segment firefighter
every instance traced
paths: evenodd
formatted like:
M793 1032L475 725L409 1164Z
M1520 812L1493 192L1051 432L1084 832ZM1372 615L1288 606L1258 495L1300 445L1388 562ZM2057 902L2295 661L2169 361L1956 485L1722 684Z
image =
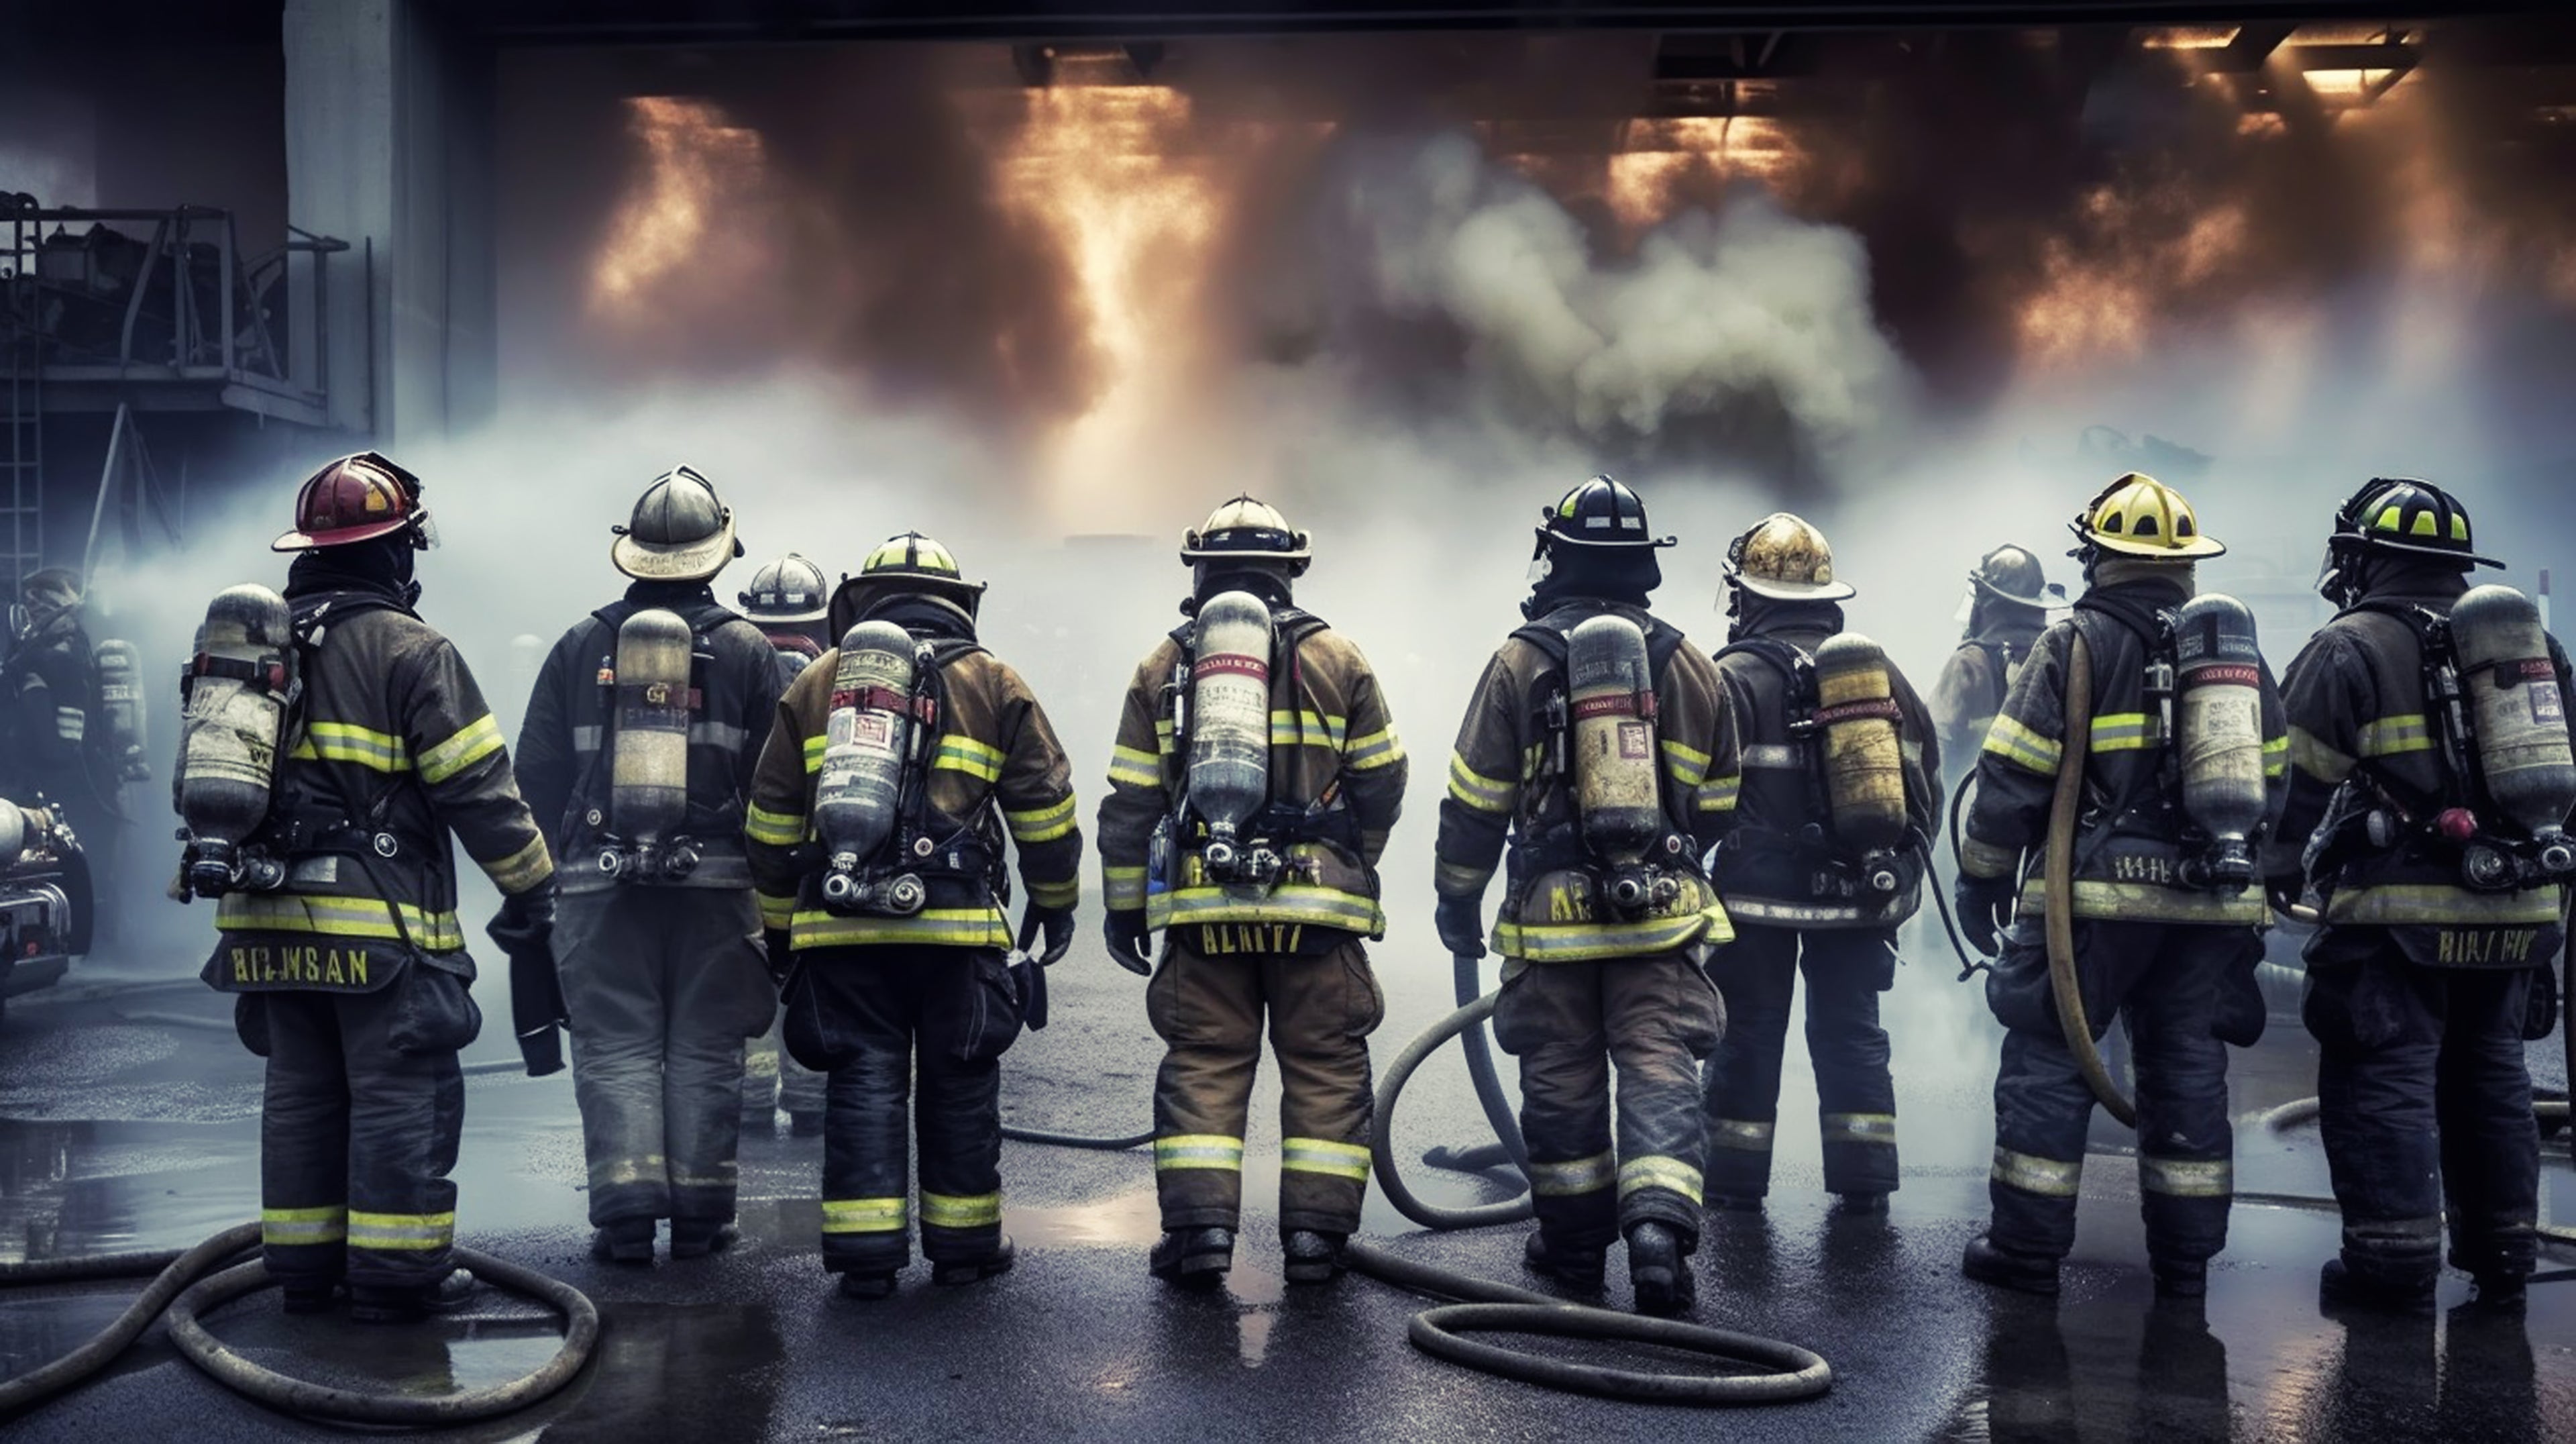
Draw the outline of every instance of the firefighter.
M653 480L634 505L629 525L612 527L611 564L631 580L622 598L586 615L556 642L540 670L520 734L520 779L559 863L563 898L554 938L585 1146L593 1256L603 1262L650 1263L663 1218L673 1259L703 1257L733 1240L745 1038L766 1032L777 1010L742 833L753 771L781 693L773 648L757 627L716 602L709 581L741 552L733 514L708 480L685 464Z
M2517 791L2536 775L2512 750L2553 752L2554 786L2539 794L2540 831L2564 827L2576 777L2568 771L2569 659L2516 593L2525 633L2506 660L2523 668L2498 693L2488 618L2496 587L2459 610L2472 568L2500 565L2474 551L2469 515L2447 491L2422 481L2372 479L2337 511L2320 592L2342 610L2293 660L2285 681L2293 767L2284 821L2266 863L2275 900L2286 906L2311 886L2321 899L2322 927L2306 948L2305 1024L2319 1042L2320 1127L2344 1224L2340 1257L2325 1263L2320 1287L2325 1301L2430 1309L2447 1215L2451 1264L2474 1275L2480 1303L2519 1301L2534 1263L2539 1153L2523 1039L2548 1031L2549 970L2561 954L2565 873L2519 861L2533 830L2513 820ZM2520 864L2470 885L2475 851ZM2440 693L2455 686L2468 705L2449 709ZM2490 694L2510 704L2499 710L2475 705Z
M555 910L554 865L515 782L501 731L455 646L416 615L415 553L435 542L418 479L381 455L366 452L329 463L301 486L294 528L273 549L296 554L287 582L302 689L295 741L277 766L263 839L282 866L282 887L223 893L216 914L221 938L201 977L237 997L236 1024L247 1047L268 1059L262 1130L263 1256L292 1313L326 1310L345 1280L352 1319L396 1323L455 1306L471 1293L471 1278L450 1268L457 1190L446 1176L456 1162L465 1093L456 1053L477 1035L482 1016L467 992L477 968L463 948L450 832L503 894L495 935L542 943Z
M1016 1251L1000 1227L998 1059L1021 1029L1030 984L1011 967L1003 832L1010 834L1028 897L1018 945L1044 940L1035 965L1052 965L1071 945L1081 843L1067 761L1043 710L1023 680L976 640L982 584L966 582L953 556L935 540L910 532L881 544L833 595L829 624L841 639L790 686L758 766L747 832L773 952L787 963L785 1046L804 1065L828 1073L822 1213L822 1260L849 1298L886 1298L910 1259L906 1098L920 1162L920 1235L936 1284L965 1285L1009 1270Z
M761 629L775 652L780 693L821 654L829 640L823 636L829 583L819 565L792 551L762 566L738 597L743 615ZM754 1042L746 1057L742 1099L744 1127L766 1135L780 1107L788 1111L792 1136L818 1137L823 1129L825 1078L786 1055L781 1045L782 1019Z
M108 853L116 813L111 808L119 782L118 759L103 754L111 739L99 706L99 690L91 643L83 624L85 599L78 574L67 567L46 567L27 576L19 589L26 619L0 668L0 698L7 710L0 720L0 782L31 805L40 796L77 827L97 877L114 884Z
M2180 493L2134 472L2113 480L2071 524L2087 586L2070 616L2041 634L1981 747L1956 886L1962 930L1984 952L2002 951L1987 981L1988 1005L2007 1030L1995 1089L1997 1141L1990 1185L1992 1224L1964 1253L1965 1274L1988 1284L2053 1295L2073 1234L2088 1124L2096 1099L2065 1039L2053 1001L2042 908L2045 843L2066 740L2070 672L2078 638L2089 668L2090 720L2079 759L2083 791L2071 855L2073 957L2088 1025L2097 1042L2116 1013L2128 1022L2135 1067L2139 1182L2148 1252L2159 1293L2188 1299L2203 1293L2206 1261L2224 1246L2232 1184L2232 1131L2227 1111L2225 1042L2250 1047L2264 1020L2252 973L2261 956L2262 890L2250 867L2250 842L2279 811L2287 744L2277 693L2240 606L2218 597L2197 605L2233 609L2226 676L2244 684L2233 737L2174 699L2177 611L2194 598L2196 559L2222 554ZM2244 765L2233 798L2245 807L2228 847L2199 841L2205 830L2189 807L2201 775L2183 771L2205 742L2242 742L2207 754Z
M1923 851L1939 811L1939 745L1922 700L1873 642L1845 631L1841 602L1855 590L1835 577L1829 542L1806 521L1785 512L1766 518L1732 542L1725 565L1729 644L1716 655L1738 734L1745 785L1735 824L1714 855L1713 878L1736 935L1710 962L1731 1025L1706 1070L1710 1193L1724 1207L1757 1210L1768 1190L1782 1053L1796 977L1807 980L1807 1039L1817 1076L1826 1186L1850 1212L1882 1212L1899 1181L1888 1038L1878 1022L1878 995L1894 984L1898 927L1920 907Z
M1524 1251L1530 1269L1587 1291L1601 1287L1607 1246L1624 1235L1639 1308L1674 1313L1692 1304L1705 1138L1698 1067L1722 1035L1725 1008L1703 968L1707 951L1733 937L1726 913L1698 865L1733 820L1740 785L1735 728L1714 662L1646 608L1661 575L1655 552L1675 542L1652 534L1637 493L1602 475L1574 487L1542 512L1523 624L1488 663L1461 725L1440 820L1435 876L1438 936L1454 956L1483 956L1482 895L1509 847L1508 884L1491 940L1505 960L1493 1024L1498 1045L1521 1060L1522 1110L1538 1224ZM1615 1068L1618 1096L1615 1144L1611 1086Z
M1943 666L1932 699L1941 755L1957 775L1942 779L1955 787L1975 767L1985 735L2006 697L2012 679L2046 625L2049 611L2069 604L2063 585L2047 582L2040 560L2027 549L2007 544L1989 551L1970 575L1963 641Z
M1150 1252L1150 1272L1181 1287L1215 1287L1230 1268L1240 1212L1245 1128L1266 1018L1282 1077L1280 1223L1288 1282L1327 1283L1340 1271L1343 1243L1359 1224L1369 1165L1373 1086L1366 1040L1384 1009L1363 943L1384 933L1375 869L1400 810L1408 767L1373 670L1353 641L1292 602L1293 581L1310 565L1310 540L1270 504L1238 495L1185 535L1179 556L1194 576L1182 623L1145 655L1127 692L1098 823L1111 957L1148 981L1148 1019L1167 1047L1155 1084L1156 1172L1163 1235ZM1157 969L1148 940L1165 936Z

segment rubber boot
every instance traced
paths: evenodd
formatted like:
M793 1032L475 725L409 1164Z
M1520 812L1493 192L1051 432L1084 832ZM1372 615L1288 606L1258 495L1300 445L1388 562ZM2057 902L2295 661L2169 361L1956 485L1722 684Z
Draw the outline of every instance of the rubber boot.
M1840 1212L1846 1215L1885 1215L1889 1207L1889 1197L1887 1193L1878 1191L1850 1192L1837 1195L1837 1205Z
M1551 1244L1542 1229L1526 1236L1523 1265L1533 1272L1573 1289L1587 1293L1600 1293L1605 1286L1606 1251L1598 1249L1573 1249Z
M479 1295L479 1286L471 1273L458 1268L436 1283L405 1288L351 1287L349 1316L353 1321L374 1324L410 1324L420 1322L431 1313L451 1313L463 1309Z
M1155 1277L1185 1288L1208 1289L1219 1285L1230 1268L1235 1239L1234 1230L1218 1227L1167 1230L1149 1253L1149 1271Z
M1303 1229L1288 1231L1283 1241L1285 1281L1292 1284L1314 1284L1329 1283L1343 1271L1342 1254L1345 1236Z
M2158 1296L2179 1299L2196 1299L2206 1296L2207 1263L2158 1260L2151 1259L2151 1271Z
M2057 1260L2004 1248L1994 1244L1984 1235L1968 1243L1962 1262L1962 1274L1974 1281L2035 1295L2053 1297L2059 1293L2059 1264Z
M2473 1274L2475 1289L2474 1303L2481 1308L2506 1309L2523 1307L2527 1300L2527 1275L2519 1272Z
M2433 1308L2436 1281L2429 1277L2416 1284L2369 1277L2350 1268L2342 1257L2327 1259L2319 1273L2319 1298L2321 1311L2331 1317L2345 1310L2363 1310L2428 1315Z
M705 1218L673 1219L670 1240L670 1256L676 1260L702 1257L729 1249L740 1239L740 1230L733 1221Z
M1695 1278L1688 1256L1691 1251L1679 1234L1667 1224L1641 1221L1627 1231L1629 1265L1636 1305L1640 1313L1672 1316L1689 1310L1695 1301Z
M951 1287L967 1285L1008 1272L1015 1264L1016 1250L1014 1239L1007 1235L1002 1235L991 1253L978 1260L934 1262L932 1277L934 1285Z
M884 1300L896 1292L897 1274L894 1270L846 1271L839 1275L837 1290L843 1297L867 1301Z
M593 1261L631 1264L648 1264L652 1261L657 1220L646 1218L613 1221L594 1230L590 1251Z

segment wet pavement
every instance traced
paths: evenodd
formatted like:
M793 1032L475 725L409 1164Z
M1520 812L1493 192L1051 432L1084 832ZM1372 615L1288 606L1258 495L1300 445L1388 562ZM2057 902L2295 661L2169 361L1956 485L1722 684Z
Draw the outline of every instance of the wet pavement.
M1004 1158L1008 1226L1023 1250L1013 1274L969 1289L934 1289L916 1264L896 1299L870 1306L838 1299L814 1257L819 1142L775 1133L745 1141L743 1245L716 1259L616 1270L587 1259L578 1128L567 1078L472 1077L460 1180L463 1241L569 1279L599 1303L605 1323L599 1358L564 1394L523 1416L452 1435L461 1439L1105 1437L1207 1440L1281 1435L1636 1439L1723 1428L1731 1437L1949 1439L2576 1438L2576 1286L2539 1284L2521 1317L2465 1307L2466 1279L2448 1276L2434 1317L2340 1322L2319 1316L2313 1279L2337 1238L2331 1212L2240 1204L2204 1309L2156 1305L2145 1271L2131 1170L2097 1153L2062 1300L1996 1295L1957 1277L1958 1252L1983 1220L1994 1038L1973 989L1918 964L1886 1000L1896 1043L1905 1185L1885 1219L1841 1217L1820 1193L1813 1096L1794 1031L1771 1207L1761 1215L1713 1215L1702 1261L1701 1320L1805 1344L1834 1363L1826 1398L1703 1419L1674 1408L1607 1403L1489 1379L1413 1351L1403 1333L1420 1300L1356 1276L1328 1290L1286 1289L1274 1255L1275 1087L1257 1098L1244 1246L1225 1294L1175 1296L1145 1275L1142 1254L1157 1228L1148 1158L1010 1144ZM230 1036L228 1005L173 968L141 962L79 968L63 988L17 1001L0 1027L0 1259L181 1246L255 1214L258 1065ZM319 1380L427 1393L492 1384L536 1365L553 1350L555 1322L535 1303L490 1293L467 1315L404 1331L280 1315L270 1293L215 1314L212 1330L254 1360ZM1136 983L1086 945L1053 974L1055 1023L1005 1060L1008 1116L1024 1126L1105 1133L1141 1130L1155 1053ZM235 1397L197 1374L154 1332L107 1376L8 1428L12 1438L336 1437ZM2262 1108L2312 1091L2313 1058L2294 1022L2279 1018L2263 1048L2236 1057L2240 1190L2316 1196L2326 1184L2312 1128L2272 1137L2250 1123ZM120 1309L132 1284L0 1293L0 1373L15 1374L71 1348ZM1407 1254L1517 1282L1520 1228L1423 1235L1373 1197L1367 1227ZM1453 1054L1427 1065L1405 1100L1401 1154L1478 1138L1479 1116ZM1382 1059L1446 1010L1446 970L1386 952ZM2576 1186L2563 1141L2550 1147L2544 1211L2576 1223ZM1449 1202L1485 1197L1489 1184L1413 1168L1415 1187ZM507 1062L505 1030L490 1025L468 1062ZM2557 1084L2556 1043L2534 1050L2536 1071Z

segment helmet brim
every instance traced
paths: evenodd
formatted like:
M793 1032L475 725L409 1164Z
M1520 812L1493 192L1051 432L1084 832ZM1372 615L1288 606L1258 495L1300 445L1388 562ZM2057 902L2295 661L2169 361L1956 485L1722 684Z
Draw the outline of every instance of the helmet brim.
M1821 583L1788 583L1755 579L1739 573L1729 575L1730 583L1752 594L1774 600L1791 601L1838 601L1856 596L1856 588L1840 581Z
M621 572L640 581L697 581L712 578L737 556L734 523L729 513L718 531L702 541L673 545L641 542L630 533L615 536L611 549L612 564Z
M2214 557L2224 554L2227 549L2224 544L2205 536L2195 536L2179 544L2143 543L2088 530L2081 535L2085 542L2106 552L2149 560L2182 561Z
M804 623L824 620L828 614L828 606L818 606L810 610L788 611L767 611L755 610L745 603L741 613L745 618L757 624L768 623Z
M308 532L290 531L281 535L272 542L272 552L288 553L355 543L397 533L411 525L412 518L400 518L381 522L373 522L357 526Z
M2038 610L2046 610L2072 606L2072 599L2061 583L2045 583L2037 596L2025 597L2003 591L1980 576L1971 573L1970 580L1981 596L2003 603Z
M2464 569L2474 566L2501 568L2505 565L2499 560L2470 552L2402 542L2380 540L2365 534L2357 539L2367 551L2397 553L2431 558L2458 564Z
M1543 525L1534 529L1534 534L1543 545L1562 545L1599 550L1632 549L1660 549L1676 547L1678 543L1677 535L1633 540L1584 538L1553 530Z

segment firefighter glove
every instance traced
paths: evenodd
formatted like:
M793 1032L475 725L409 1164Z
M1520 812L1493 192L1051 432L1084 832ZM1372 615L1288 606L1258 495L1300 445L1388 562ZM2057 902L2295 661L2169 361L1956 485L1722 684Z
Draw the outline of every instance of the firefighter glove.
M1104 933L1112 959L1125 969L1139 976L1149 976L1152 970L1146 914L1142 909L1112 909L1104 915Z
M1073 909L1042 908L1032 902L1024 914L1018 934L1017 947L1021 952L1030 954L1040 967L1050 967L1069 951L1075 932L1075 920ZM1043 935L1044 951L1031 953L1031 945Z
M2268 902L2273 911L2284 916L2290 916L2293 909L2303 904L2306 887L2304 876L2293 873L2274 877L2266 881L2265 888Z
M1480 900L1462 896L1443 896L1438 899L1435 910L1435 928L1444 947L1455 957L1481 959L1486 954Z
M775 985L783 989L788 980L792 964L791 935L787 929L768 929L763 931L763 940L766 968Z
M498 913L487 926L487 933L502 951L513 956L549 946L555 920L557 896L555 882L550 878L525 892L504 896Z
M2001 933L2009 927L2019 892L2017 880L2008 874L2000 877L1982 878L1962 874L1956 883L1955 894L1959 924L1967 942L1978 951L1989 956L1999 954Z

